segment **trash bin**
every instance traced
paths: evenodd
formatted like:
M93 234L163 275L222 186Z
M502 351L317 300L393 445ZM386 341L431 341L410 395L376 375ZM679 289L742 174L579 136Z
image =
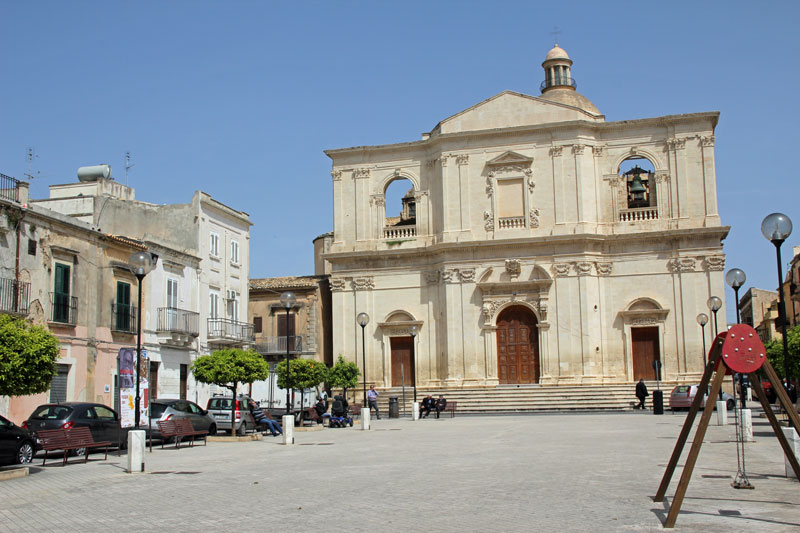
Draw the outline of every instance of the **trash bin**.
M399 418L399 408L398 397L389 397L389 418Z
M664 411L663 402L663 391L659 390L655 390L657 391L653 391L653 413L659 415L663 415Z

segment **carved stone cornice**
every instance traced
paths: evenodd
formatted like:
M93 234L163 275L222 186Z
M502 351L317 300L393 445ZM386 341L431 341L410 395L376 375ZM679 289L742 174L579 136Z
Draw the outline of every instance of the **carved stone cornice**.
M725 255L716 255L714 256L708 256L704 258L703 264L704 270L709 271L723 271L725 267Z
M330 287L332 292L337 292L344 291L346 287L346 280L342 278L331 278L330 283Z
M458 269L459 278L462 283L471 283L475 281L476 270L471 268L469 269Z
M669 271L674 273L691 272L695 270L696 262L694 258L683 257L679 258L670 259L667 264Z
M605 155L607 150L607 145L603 144L604 145L600 145L592 146L593 155L596 157L601 157Z
M551 157L559 157L562 155L563 147L561 146L554 146L550 148L549 153Z
M552 266L552 271L555 277L566 277L569 275L570 267L570 263L554 263Z
M706 137L701 137L701 145L704 147L713 147L715 144L715 136L711 135Z
M446 167L448 162L449 157L451 157L450 155L446 154L442 154L439 158L439 160L441 164L442 167Z
M385 204L385 196L382 194L375 194L377 195L372 195L370 198L370 205L380 206L384 206Z
M591 275L592 271L593 264L591 262L587 262L577 262L573 265L578 276L586 276Z
M655 177L656 183L668 183L670 180L670 175L662 172L663 173L656 173Z
M630 323L631 326L647 326L656 325L662 322L655 318L649 317L644 318L639 318L633 319Z
M375 288L374 279L372 276L363 276L361 277L357 277L353 279L352 284L354 290L371 290Z
M674 151L685 148L685 144L686 140L685 138L671 138L666 141L667 147L669 151Z
M580 144L576 144L572 146L572 150L574 155L581 155L583 154L585 149L585 145Z
M431 169L435 168L436 159L431 159L425 161L426 168Z
M539 319L543 322L547 320L547 303L546 299L527 300L519 300L515 296L511 298L498 298L494 297L484 298L481 309L481 314L484 319L484 324L487 325L493 320L499 310L512 303L517 302L524 301L526 305L531 307L539 313Z
M424 271L425 280L427 284L435 284L439 282L440 274L438 270L431 271Z
M597 274L600 276L607 276L611 275L612 271L613 263L603 263L599 262L594 265L596 265Z
M358 168L354 169L353 174L354 179L363 179L370 178L371 172L372 171L368 168Z
M333 181L341 181L342 177L342 173L343 174L341 170L332 170L331 174Z
M464 165L468 165L469 161L469 155L467 154L462 154L457 156L456 157L456 164L460 166Z
M454 283L458 283L458 273L457 269L443 269L440 273L440 277L443 283L450 284Z

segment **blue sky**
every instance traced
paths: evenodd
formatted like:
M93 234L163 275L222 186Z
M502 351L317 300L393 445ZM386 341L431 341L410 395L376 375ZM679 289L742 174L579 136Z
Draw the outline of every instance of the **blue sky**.
M442 119L507 89L537 96L542 76L541 62L553 43L553 27L560 28L559 44L571 55L579 88L611 121L712 110L722 113L715 137L720 212L724 223L733 227L725 243L727 268L738 266L748 274L748 286L774 289L777 284L774 249L759 233L761 218L775 210L786 213L800 226L796 183L798 62L798 2L528 2L207 2L0 1L0 172L20 178L27 172L26 149L35 147L33 197L47 197L47 185L74 182L79 165L111 163L116 180L125 183L124 156L130 150L133 164L129 180L140 200L156 203L186 203L197 188L251 215L251 277L262 277L313 273L312 239L332 229L330 162L323 149L416 140ZM783 248L786 260L800 240L799 226Z

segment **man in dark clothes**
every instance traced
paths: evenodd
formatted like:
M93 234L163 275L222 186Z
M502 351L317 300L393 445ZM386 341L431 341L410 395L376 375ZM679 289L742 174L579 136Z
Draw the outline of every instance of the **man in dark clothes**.
M436 401L435 407L436 413L436 419L440 418L440 412L444 410L446 406L447 402L447 400L442 396L444 395L439 395L439 397Z
M420 417L423 418L427 417L432 409L435 407L435 401L432 397L432 395L428 395L421 403L420 408Z
M644 379L640 379L636 386L636 395L640 402L637 408L641 409L645 409L645 399L649 394L646 386L643 380Z

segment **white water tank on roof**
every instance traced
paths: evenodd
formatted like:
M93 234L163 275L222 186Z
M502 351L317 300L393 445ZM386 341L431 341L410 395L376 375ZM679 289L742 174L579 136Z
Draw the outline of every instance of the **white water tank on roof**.
M88 182L95 181L101 178L111 178L112 173L111 166L107 164L103 164L99 165L79 167L77 173L78 179L82 182Z

